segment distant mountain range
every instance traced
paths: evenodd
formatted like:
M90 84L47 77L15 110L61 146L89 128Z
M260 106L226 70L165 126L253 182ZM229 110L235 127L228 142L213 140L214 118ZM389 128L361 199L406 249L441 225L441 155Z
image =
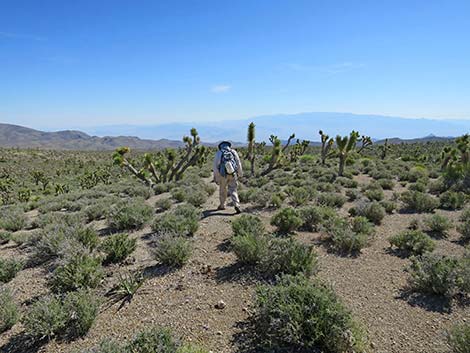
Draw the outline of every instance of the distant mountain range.
M365 135L378 139L382 139L395 137L403 139L419 138L430 135L441 136L457 136L470 132L470 120L447 120L425 119L413 119L375 115L360 115L347 113L313 112L288 115L274 115L254 117L250 119L205 123L175 123L138 126L140 125L120 125L104 126L84 129L88 133L99 136L112 135L137 136L141 138L154 139L166 138L173 140L180 140L183 135L188 134L191 127L196 127L202 140L212 142L226 139L234 141L246 142L246 133L248 124L253 121L256 125L256 137L257 141L266 140L273 134L284 140L292 133L296 133L296 138L319 141L318 131L321 129L331 136L348 134L353 129Z
M112 150L120 146L126 146L140 150L151 150L182 146L182 136L187 135L192 127L196 127L204 144L213 146L222 140L239 141L237 145L245 144L247 125L253 121L256 125L256 141L267 141L271 134L277 135L282 140L286 140L291 133L295 133L297 138L310 140L314 142L319 140L318 130L322 129L331 136L347 134L353 129L372 137L377 144L383 143L384 138L389 138L389 143L406 143L445 140L470 132L470 120L449 120L411 119L371 115L358 115L343 113L303 113L294 115L279 115L255 117L251 119L209 123L182 123L155 125L150 126L122 125L107 126L85 129L86 133L81 131L73 130L46 132L20 126L0 123L0 147L9 147L78 150Z

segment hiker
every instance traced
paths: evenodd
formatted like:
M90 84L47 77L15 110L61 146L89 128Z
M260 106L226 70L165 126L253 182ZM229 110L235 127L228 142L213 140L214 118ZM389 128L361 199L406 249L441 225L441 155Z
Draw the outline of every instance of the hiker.
M227 141L222 141L218 146L218 150L215 155L213 166L214 180L219 187L219 198L220 202L218 210L224 210L227 196L227 189L228 187L228 192L231 197L234 207L237 213L241 212L237 189L237 178L243 176L242 168L239 156L235 150L231 148L231 143Z

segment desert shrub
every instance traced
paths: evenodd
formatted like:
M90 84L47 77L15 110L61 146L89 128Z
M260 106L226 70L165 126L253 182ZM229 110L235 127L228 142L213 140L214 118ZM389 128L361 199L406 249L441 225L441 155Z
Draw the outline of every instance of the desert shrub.
M134 353L171 353L176 352L181 343L176 339L174 338L169 329L160 328L154 327L155 328L148 329L141 332L136 335L133 340L126 345L124 352Z
M183 187L177 187L172 189L171 190L171 195L175 201L180 202L181 202L185 201L186 197L186 193Z
M264 208L269 202L271 198L271 192L261 189L255 189L251 195L250 194L249 200L255 207L260 208Z
M470 353L470 323L464 323L462 324L458 324L453 326L449 333L448 338L448 342L452 349L453 353Z
M67 213L55 212L39 215L34 225L41 228L45 228L51 225L71 226L80 224L84 224L83 223L85 216L81 213Z
M297 206L303 205L308 202L310 198L310 194L304 187L293 188L291 195L290 193L290 198L292 205Z
M252 215L248 214L244 214L232 222L232 230L234 236L257 235L262 235L265 233L265 229L264 225L259 217Z
M265 254L264 258L261 260L259 268L265 274L272 276L283 274L289 274L294 275L300 273L309 276L317 271L318 257L312 246L305 245L290 237L288 238L272 238L269 244L268 250Z
M348 188L355 188L358 186L358 182L352 179L344 177L337 177L335 181L335 183L337 183L342 186Z
M322 223L324 219L324 215L326 207L312 206L308 206L300 209L299 212L300 218L302 219L302 223L301 228L307 231L317 231ZM328 209L334 212L331 208Z
M380 205L384 208L386 213L388 214L392 214L395 210L397 208L397 204L395 202L387 200L382 200L381 202L380 200Z
M14 301L13 296L11 291L5 287L0 287L0 334L10 329L16 324L19 319L19 311L17 306Z
M185 198L186 202L196 207L200 207L201 206L208 200L208 196L205 190L198 189L194 189L190 190L186 189L186 196Z
M55 296L46 296L41 298L33 304L24 317L23 317L22 322L25 327L25 330L27 334L37 339L51 338L58 335L64 331L67 326L68 315L60 299Z
M113 185L115 189L118 193L122 195L122 194L132 198L137 198L148 199L152 194L152 189L147 186L143 185L139 183L119 183L121 184L117 184Z
M102 244L102 249L106 256L104 260L105 263L119 263L125 260L128 256L134 252L137 246L137 239L128 237L130 236L126 233L121 233L112 235L105 239Z
M273 208L278 209L282 207L283 199L279 193L278 193L271 195L271 198L268 204L268 206Z
M173 204L170 198L162 198L164 199L160 199L155 202L155 206L159 212L161 212L169 210Z
M446 296L451 297L459 292L469 293L470 289L470 279L467 259L460 259L429 253L427 253L420 256L413 258L410 267L406 270L410 273L409 282L412 289L419 292Z
M99 200L96 202L84 208L83 212L89 222L96 220L104 219L106 217L107 211L110 205L115 204L120 199L114 196L110 196Z
M374 225L371 223L369 221L366 217L359 216L353 218L351 224L352 230L356 233L364 234L369 236L374 234L375 230L374 229Z
M419 180L427 180L428 176L428 172L426 168L421 166L417 166L412 168L409 171L399 179L402 179L411 182L416 182Z
M470 220L470 208L467 208L463 210L459 218L460 221L465 222L469 220Z
M406 191L401 194L401 200L405 205L408 210L413 211L420 213L425 212L431 212L435 210L439 205L439 201L430 195L421 192L415 191L414 192L410 191Z
M419 219L415 218L413 218L409 223L408 227L407 228L411 230L417 230L421 228L421 223Z
M426 226L428 231L433 235L437 236L446 237L447 235L447 231L453 227L453 225L451 221L446 217L442 215L436 214L433 215L428 217L424 219L424 223Z
M144 225L153 215L153 208L146 204L144 200L140 198L132 199L123 200L111 206L107 217L109 226L118 230L126 230L141 229Z
M152 230L156 233L174 233L178 235L193 235L197 230L199 225L198 222L200 218L200 212L193 206L188 204L184 204L178 206L173 210L156 217L152 224Z
M170 184L168 183L160 183L155 185L154 184L153 190L155 195L159 195L169 191L170 189Z
M365 217L360 217L356 224L350 225L347 220L340 218L333 219L326 227L326 234L328 235L332 250L342 253L355 253L360 252L361 249L367 246L369 238L372 233L367 225L360 224ZM363 232L357 232L353 230L354 225Z
M385 190L393 190L393 189L395 185L394 181L390 179L380 179L376 182Z
M419 230L407 230L399 233L389 238L390 245L396 247L400 250L413 255L419 255L424 253L433 251L435 247L435 242L426 234Z
M468 218L468 219L457 226L457 230L461 235L462 241L467 242L470 240L470 218Z
M382 220L385 216L385 211L378 201L374 201L372 202L359 202L356 206L351 208L348 212L353 216L362 216L367 218L367 219L375 224L380 224Z
M0 231L0 245L2 245L8 243L11 239L12 234L10 232Z
M336 193L321 193L317 198L317 202L321 205L329 207L335 207L339 208L343 206L346 201L346 196L345 198L342 194Z
M288 207L289 208L284 208L280 210L272 217L271 221L271 225L276 226L280 233L290 233L296 230L301 226L303 222L298 213L295 209Z
M440 201L440 207L444 209L455 210L463 208L466 200L466 198L465 194L461 192L447 191L440 195L439 199Z
M346 190L345 194L348 199L349 202L354 201L361 197L361 192L355 189L348 189L350 190Z
M192 245L191 241L184 237L169 233L167 234L163 234L159 236L155 243L155 248L153 251L154 257L161 263L167 266L176 267L181 267L186 264L190 257L192 252Z
M84 253L77 253L70 256L66 261L55 269L49 282L52 290L59 293L89 288L96 288L103 277L103 272L100 259Z
M1 210L0 223L0 227L8 231L17 231L22 229L26 226L27 220L26 216L24 213L23 209L19 207L10 206L8 207L2 207Z
M410 184L408 187L409 190L412 191L424 193L426 192L426 184L422 183L424 182L418 182Z
M350 313L340 301L332 289L317 281L313 282L302 276L283 276L276 285L265 285L258 287L256 294L257 313L255 319L255 329L260 338L259 344L268 351L272 352L289 351L294 351L355 352L364 352L366 343L364 334L354 321Z
M75 337L80 337L86 334L92 326L99 312L100 301L97 296L90 292L85 290L81 290L77 292L71 292L67 294L63 302L64 309L68 315L67 329L69 334Z
M6 283L10 282L23 267L23 262L19 260L13 259L6 259L0 258L0 283Z
M384 197L384 193L382 189L383 188L375 188L365 191L364 195L371 201L379 201L383 199Z
M236 255L240 263L250 265L255 265L261 262L265 257L268 251L269 243L269 238L262 233L256 232L251 233L247 232L233 237L232 236L231 242L232 250Z
M74 239L84 246L84 247L89 249L91 250L95 249L98 245L100 241L99 236L96 230L91 227L80 227L74 231L72 235Z

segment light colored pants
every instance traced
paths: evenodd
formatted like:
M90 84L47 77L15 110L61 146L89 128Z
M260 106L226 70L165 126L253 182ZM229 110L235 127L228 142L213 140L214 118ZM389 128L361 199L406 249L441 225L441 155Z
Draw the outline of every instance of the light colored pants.
M227 175L226 178L219 176L219 194L220 206L225 207L225 204L227 196L227 190L228 188L228 193L231 197L232 202L234 207L240 207L239 199L237 191L237 177L233 175Z

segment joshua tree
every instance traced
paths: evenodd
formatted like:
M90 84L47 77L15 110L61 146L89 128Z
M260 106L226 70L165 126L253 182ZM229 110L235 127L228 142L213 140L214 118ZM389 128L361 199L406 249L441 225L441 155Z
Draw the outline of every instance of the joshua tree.
M466 134L456 139L456 148L445 147L441 155L442 161L442 168L444 172L444 178L448 185L459 184L463 191L468 192L470 191L470 135Z
M292 140L293 139L295 138L295 134L294 133L290 135L285 146L282 149L282 153L286 153L285 152L289 146Z
M350 153L355 149L357 141L359 137L359 133L353 130L350 134L348 138L348 136L340 137L342 136L338 135L336 137L337 152L339 160L339 164L338 175L343 177L345 163Z
M262 175L266 175L270 172L278 167L282 156L281 140L274 136L274 138L272 138L273 147L272 148L271 155L268 166L262 173ZM271 142L271 137L270 140Z
M191 131L191 137L186 136L182 138L186 146L178 151L173 149L169 149L153 154L146 153L144 156L143 167L139 170L124 156L131 150L127 147L122 147L117 149L113 155L114 163L126 168L133 174L147 184L152 187L156 184L180 180L187 168L194 165L200 165L205 162L209 150L204 146L200 145L200 140L197 131L194 127Z
M302 140L302 142L301 143L299 139L297 139L296 144L292 146L292 149L289 154L291 162L295 162L298 158L298 157L303 155L310 144L310 141L306 140Z
M251 176L254 176L255 170L255 125L253 122L249 124L247 137L248 141L248 156L247 156L251 166L251 171L250 169Z
M360 140L361 144L361 146L358 151L358 153L360 153L368 147L372 145L373 143L371 137L362 135Z
M388 143L388 139L385 139L385 140L384 144L380 146L381 154L381 158L383 161L386 157L389 147Z
M326 160L330 155L330 151L334 143L333 139L328 136L329 135L324 134L322 130L320 130L319 133L321 137L321 141L322 145L321 150L321 165L325 165Z

